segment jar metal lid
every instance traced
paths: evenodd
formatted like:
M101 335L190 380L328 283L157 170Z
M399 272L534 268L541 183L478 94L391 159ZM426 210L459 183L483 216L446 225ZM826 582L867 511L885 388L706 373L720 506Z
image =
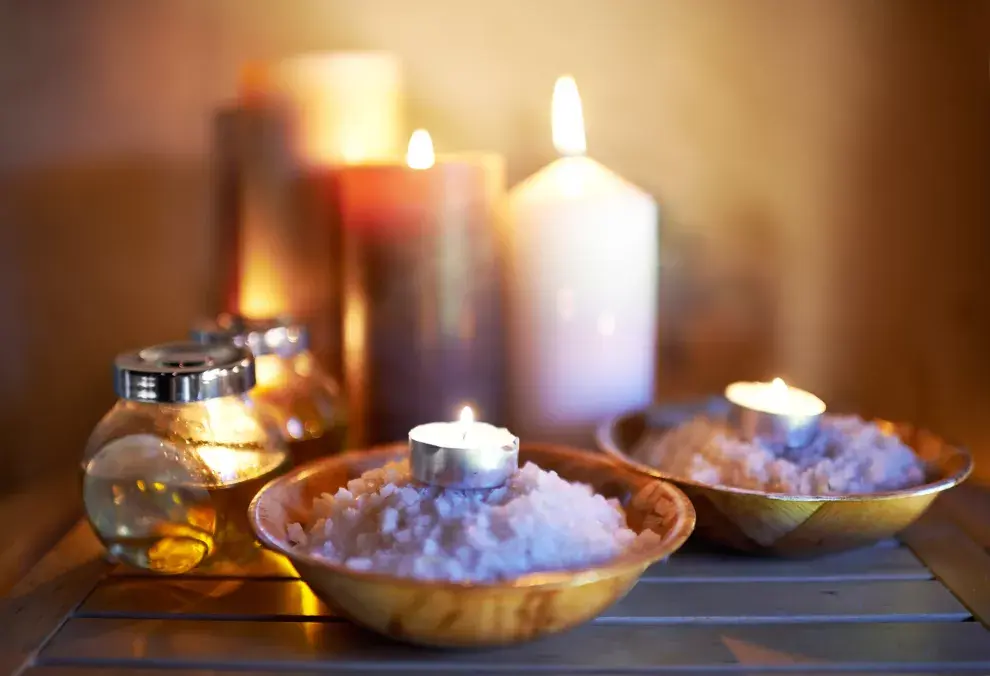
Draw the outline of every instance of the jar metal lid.
M196 402L248 392L255 385L255 371L254 358L248 349L229 343L206 345L189 342L178 342L158 345L119 355L115 361L115 388L119 397L137 401L167 403L183 403Z
M249 319L238 315L222 314L214 321L205 323L193 329L190 338L200 343L209 344L231 342L237 346L246 347L256 356L276 354L285 358L300 353L308 348L309 340L308 332L305 326L287 317L268 319Z

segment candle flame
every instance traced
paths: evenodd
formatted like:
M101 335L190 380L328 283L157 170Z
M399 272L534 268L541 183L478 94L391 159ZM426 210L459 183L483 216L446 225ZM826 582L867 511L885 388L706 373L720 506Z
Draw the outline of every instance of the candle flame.
M223 481L237 476L240 471L244 469L243 465L245 461L242 455L232 449L223 447L201 447L196 450L205 465Z
M287 378L286 369L280 356L276 354L267 354L259 356L255 359L256 383L259 389L272 388L271 389L285 387Z
M553 95L551 112L553 145L560 154L569 156L586 154L586 142L582 104L574 77L568 75L560 77L556 82Z
M419 129L414 131L409 141L406 159L409 167L418 170L429 169L435 164L435 156L431 136L425 129Z
M775 393L779 394L787 392L787 386L784 380L778 377L773 379L771 385Z
M474 416L473 411L470 406L464 406L460 414L460 422L464 424L470 424L474 422Z

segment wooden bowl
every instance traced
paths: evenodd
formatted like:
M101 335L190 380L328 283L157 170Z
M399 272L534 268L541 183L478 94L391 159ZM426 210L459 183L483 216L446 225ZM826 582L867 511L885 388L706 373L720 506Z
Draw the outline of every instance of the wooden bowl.
M908 489L864 495L832 496L803 496L708 485L669 475L632 458L630 454L636 446L697 414L719 415L723 408L718 399L701 403L658 408L621 415L602 425L596 434L600 448L626 466L650 476L664 479L680 487L690 498L697 512L697 533L710 541L742 552L790 557L808 557L860 547L891 537L919 518L939 493L962 482L972 472L973 460L967 451L949 444L930 432L904 424L876 421L914 449L927 465L927 480L924 485Z
M618 498L624 506L630 528L637 531L650 527L663 538L648 550L625 555L589 569L532 574L508 581L493 583L460 583L418 580L377 573L357 571L293 550L286 538L286 523L308 521L314 498L325 492L333 492L365 471L406 456L405 445L342 454L312 463L271 482L258 493L249 509L249 517L260 542L290 559L302 579L336 612L372 630L406 642L439 646L481 646L516 643L565 630L595 617L626 594L649 565L670 555L689 537L694 525L694 510L683 493L671 485L612 462L608 456L551 445L522 444L519 461L533 461L545 470L554 470L565 479L587 483L607 497Z

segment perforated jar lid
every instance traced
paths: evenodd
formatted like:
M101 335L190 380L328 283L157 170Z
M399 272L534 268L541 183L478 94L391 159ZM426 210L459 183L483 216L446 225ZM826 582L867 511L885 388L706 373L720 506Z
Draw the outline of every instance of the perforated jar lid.
M192 339L205 344L229 342L248 348L256 356L275 354L286 357L300 353L308 348L308 332L305 326L287 317L271 319L249 319L238 315L222 314L215 321L203 323L191 332Z
M119 355L115 361L115 388L119 397L136 401L170 403L183 403L196 402L248 392L255 385L255 368L253 355L247 348L228 343L206 345L190 342L178 342L158 345Z

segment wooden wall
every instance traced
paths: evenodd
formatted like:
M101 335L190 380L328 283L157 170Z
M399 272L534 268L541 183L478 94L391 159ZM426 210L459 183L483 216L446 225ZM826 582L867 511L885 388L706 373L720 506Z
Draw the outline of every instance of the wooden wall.
M990 266L990 141L986 3L962 1L614 0L292 0L141 0L60 1L0 1L0 462L0 486L12 486L53 467L71 468L91 427L112 402L109 362L120 349L182 336L190 323L211 308L211 236L208 149L211 111L233 94L238 65L248 58L273 58L305 50L371 48L394 50L406 61L410 125L429 127L439 150L493 149L506 153L513 183L552 158L548 118L552 81L562 72L573 72L583 93L591 154L658 196L663 204L663 337L660 391L665 395L716 391L732 378L779 375L821 394L836 406L925 422L990 454L990 349Z

